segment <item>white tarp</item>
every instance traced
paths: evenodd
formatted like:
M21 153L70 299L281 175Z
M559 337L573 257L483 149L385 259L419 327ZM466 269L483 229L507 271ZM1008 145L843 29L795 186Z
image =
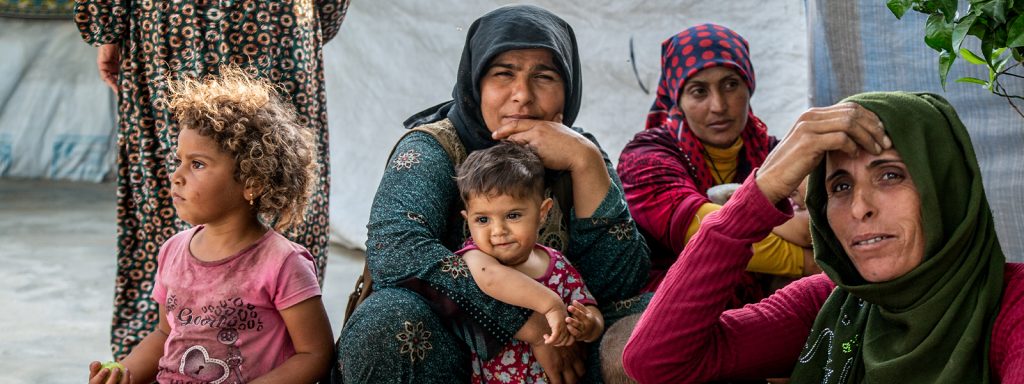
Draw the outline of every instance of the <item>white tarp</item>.
M43 178L94 181L113 178L115 154L112 149L116 141L116 97L99 79L95 64L96 50L83 43L72 21L34 20L0 18L0 111L0 177L19 178Z

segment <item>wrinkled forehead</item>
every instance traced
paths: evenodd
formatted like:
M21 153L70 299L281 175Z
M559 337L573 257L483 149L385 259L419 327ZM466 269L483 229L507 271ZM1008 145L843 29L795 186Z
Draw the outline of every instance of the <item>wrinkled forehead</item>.
M853 154L838 150L831 151L827 152L824 161L826 178L837 171L843 170L850 172L859 169L867 169L882 164L897 162L903 165L903 159L895 148L890 148L877 155L872 154L866 150L860 149Z
M514 49L501 52L494 56L487 65L488 68L498 64L507 64L525 66L523 69L551 69L562 75L563 71L555 61L554 56L551 50L544 48L524 48L522 49Z

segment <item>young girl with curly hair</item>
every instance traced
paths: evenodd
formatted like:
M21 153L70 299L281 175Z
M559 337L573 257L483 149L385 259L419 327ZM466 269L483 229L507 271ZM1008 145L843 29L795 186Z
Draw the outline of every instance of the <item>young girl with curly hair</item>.
M90 364L90 383L168 382L274 382L313 382L325 374L333 352L331 327L322 302L314 262L309 251L278 233L301 222L316 175L313 138L308 130L298 124L295 111L268 82L251 77L235 66L222 69L220 76L201 79L186 78L172 82L169 106L180 124L170 190L177 216L195 226L172 237L159 250L157 275L152 296L159 306L159 326L121 362L123 369L102 367L97 361Z

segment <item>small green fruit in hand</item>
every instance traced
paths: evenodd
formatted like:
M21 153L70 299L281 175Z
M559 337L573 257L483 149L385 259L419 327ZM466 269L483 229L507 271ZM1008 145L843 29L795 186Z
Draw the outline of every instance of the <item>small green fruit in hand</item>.
M121 363L114 361L109 361L102 363L101 368L109 369L111 370L115 368L119 369L119 370L123 371L125 368Z
M125 372L125 367L121 363L114 361L108 361L101 364L101 369L107 369L113 374L115 368L119 370L114 380L120 380L120 376Z

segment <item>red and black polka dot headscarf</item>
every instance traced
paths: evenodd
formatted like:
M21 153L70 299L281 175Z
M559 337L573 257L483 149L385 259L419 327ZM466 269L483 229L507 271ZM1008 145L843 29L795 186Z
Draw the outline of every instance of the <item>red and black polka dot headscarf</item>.
M690 130L682 111L677 107L681 91L687 79L704 69L715 67L726 67L735 70L744 81L753 95L755 88L755 74L750 59L748 42L733 30L720 25L708 23L691 27L662 42L662 73L658 88L657 97L652 106L648 116L646 128L666 127L676 138L680 149L688 154L696 169L690 170L704 190L714 184L706 165L701 150L703 145ZM759 167L769 152L769 142L766 125L749 110L747 124L740 136L744 143L743 157L746 161L745 168Z

